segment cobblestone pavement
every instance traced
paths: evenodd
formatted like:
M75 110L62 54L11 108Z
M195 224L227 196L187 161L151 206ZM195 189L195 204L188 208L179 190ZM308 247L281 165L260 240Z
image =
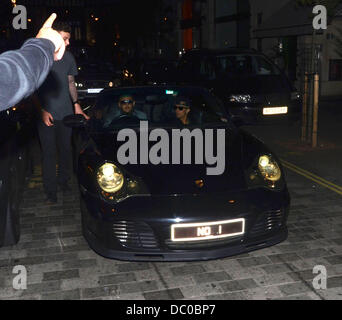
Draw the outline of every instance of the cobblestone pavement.
M275 246L245 254L227 258L202 262L128 262L106 259L92 252L81 235L79 203L77 185L73 183L73 192L67 195L59 193L58 204L53 206L44 206L40 174L37 170L26 189L22 206L22 233L21 240L16 246L0 248L0 299L147 299L192 299L196 300L241 299L342 299L342 198L331 191L313 183L294 173L286 171L288 184L292 199L291 209L288 223L289 235L287 240ZM12 268L17 265L24 265L27 269L28 282L26 290L15 290L12 285L15 275ZM328 277L327 289L314 290L312 281L315 276L312 269L318 264L326 267Z

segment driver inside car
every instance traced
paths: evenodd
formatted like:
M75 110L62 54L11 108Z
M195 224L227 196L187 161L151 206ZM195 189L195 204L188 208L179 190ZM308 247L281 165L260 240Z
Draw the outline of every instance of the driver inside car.
M109 112L106 118L104 125L105 127L109 125L112 121L120 118L121 117L128 116L132 116L137 118L140 120L148 120L145 112L135 109L135 101L132 95L126 94L120 96L118 102L118 108L112 108Z
M147 120L147 115L143 112L134 108L135 106L135 101L132 95L123 95L119 97L118 105L119 109L118 112L113 119L122 115L133 116L137 117L140 120Z

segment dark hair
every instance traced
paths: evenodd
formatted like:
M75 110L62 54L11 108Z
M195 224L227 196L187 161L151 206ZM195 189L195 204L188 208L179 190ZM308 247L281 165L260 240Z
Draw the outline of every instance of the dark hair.
M126 97L131 97L134 101L134 98L132 94L122 94L121 96L120 94L119 101L123 98Z
M72 29L70 24L66 22L62 21L56 21L53 25L53 29L54 29L59 32L61 31L71 33Z

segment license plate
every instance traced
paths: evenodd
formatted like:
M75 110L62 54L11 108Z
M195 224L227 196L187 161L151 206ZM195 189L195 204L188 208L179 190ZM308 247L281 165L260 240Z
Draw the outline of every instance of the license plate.
M94 88L86 90L89 92L87 93L99 93L104 89L102 88Z
M279 107L264 107L263 110L263 115L267 115L282 114L286 114L288 111L288 107L286 106L283 106Z
M171 241L191 241L206 240L223 238L235 236L244 234L245 228L245 219L241 218L240 219L226 220L222 221L210 222L196 223L174 224L171 227Z

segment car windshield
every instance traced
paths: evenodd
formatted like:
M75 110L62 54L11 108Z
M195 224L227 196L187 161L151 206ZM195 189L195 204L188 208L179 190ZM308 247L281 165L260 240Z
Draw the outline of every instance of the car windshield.
M243 54L239 55L228 54L215 57L216 61L217 71L219 75L234 76L242 76L279 75L280 73L278 69L271 63L266 60L263 56L257 55L249 55Z
M211 125L215 126L222 125L227 122L227 117L221 101L204 89L165 88L157 87L133 87L108 90L101 93L94 107L88 113L91 118L92 129L96 131L108 131L131 127L136 127L140 125L140 121L148 121L149 127L201 127Z

